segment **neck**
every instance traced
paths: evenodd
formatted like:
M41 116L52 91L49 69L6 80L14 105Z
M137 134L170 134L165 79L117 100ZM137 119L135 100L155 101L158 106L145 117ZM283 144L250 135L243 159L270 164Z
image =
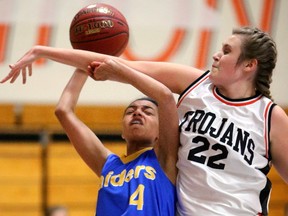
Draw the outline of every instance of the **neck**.
M149 142L145 143L141 142L131 142L127 143L127 156L132 154L136 152L149 147L153 147L154 145L154 144Z
M233 99L237 99L248 98L253 96L256 95L256 89L251 87L233 88L225 88L216 86L218 87L216 87L220 93L221 94L228 98Z

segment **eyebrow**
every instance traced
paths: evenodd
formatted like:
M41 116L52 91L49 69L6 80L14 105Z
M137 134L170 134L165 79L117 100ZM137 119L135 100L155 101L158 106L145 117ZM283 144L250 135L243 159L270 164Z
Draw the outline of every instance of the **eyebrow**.
M125 109L124 114L129 108L133 108L134 109L138 107L139 106L134 105L130 105ZM146 109L150 109L155 110L152 106L144 105L140 107L143 107L146 111Z
M232 48L232 46L230 44L224 43L222 45L223 48L229 47L227 48Z

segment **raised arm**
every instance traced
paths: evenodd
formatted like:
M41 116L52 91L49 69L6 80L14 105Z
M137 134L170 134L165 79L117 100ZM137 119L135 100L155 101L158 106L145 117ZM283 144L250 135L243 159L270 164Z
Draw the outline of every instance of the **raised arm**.
M65 131L71 143L72 143L79 154L88 166L99 176L101 175L101 171L107 157L111 152L102 145L101 141L97 137L81 120L77 118L74 111L82 88L88 76L86 73L78 69L77 69L72 76L65 88L58 103L56 108L55 113L57 117Z
M52 60L60 63L65 64L87 71L89 66L89 68L93 67L93 61L102 62L108 57L124 63L128 66L148 75L156 79L161 82L167 86L175 93L180 93L192 82L201 75L203 71L184 65L172 63L164 62L140 61L130 61L117 57L109 56L93 52L85 51L81 50L71 49L56 48L44 46L37 46L39 45L33 47L21 58L14 64L10 64L10 73L0 81L1 84L10 80L11 84L17 79L20 74L22 74L23 83L26 83L27 76L26 73L32 74L32 63L36 60L40 58L44 58Z
M122 82L128 83L132 85L144 94L152 98L157 101L158 105L159 121L159 139L158 143L154 148L161 166L166 173L170 180L175 183L177 171L176 166L177 156L179 141L178 118L177 110L175 101L174 97L172 93L166 86L154 79L129 67L126 65L115 60L110 59L100 64L95 75L95 79L100 80L107 79Z

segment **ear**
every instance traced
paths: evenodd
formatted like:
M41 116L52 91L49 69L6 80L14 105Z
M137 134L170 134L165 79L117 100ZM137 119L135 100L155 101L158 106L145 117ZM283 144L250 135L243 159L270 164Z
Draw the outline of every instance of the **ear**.
M245 61L245 70L248 71L256 71L257 69L258 63L257 59L253 59Z

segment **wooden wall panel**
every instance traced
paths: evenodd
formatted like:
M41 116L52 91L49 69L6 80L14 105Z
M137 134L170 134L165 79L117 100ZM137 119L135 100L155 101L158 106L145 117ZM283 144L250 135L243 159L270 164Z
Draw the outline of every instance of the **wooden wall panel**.
M13 104L0 104L0 128L4 128L5 129L13 126L16 122L16 117L17 117L15 113L14 106Z
M42 201L42 184L41 151L41 145L38 143L7 143L1 142L0 149L0 215L10 216L19 215L36 216L41 215Z

